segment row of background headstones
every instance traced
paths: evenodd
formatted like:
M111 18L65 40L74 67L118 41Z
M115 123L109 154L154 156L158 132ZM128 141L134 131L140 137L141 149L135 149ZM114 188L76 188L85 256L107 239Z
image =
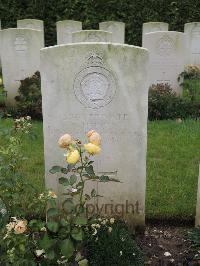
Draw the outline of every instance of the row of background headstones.
M174 91L181 94L181 88L177 80L178 75L184 70L184 66L188 64L200 64L200 22L189 23L185 24L185 33L168 31L168 24L161 22L151 22L143 24L143 46L149 50L150 54L150 77L149 84L164 83L169 83ZM39 70L40 60L39 50L44 47L44 28L43 21L31 19L17 20L17 29L10 29L2 30L0 38L2 39L1 52L3 76L5 88L8 93L8 103L14 104L14 98L17 94L17 89L19 86L19 80L23 79L34 74L35 71ZM57 41L58 45L74 42L105 42L124 43L125 35L125 24L121 22L113 22L111 21L99 23L100 30L92 30L82 31L82 23L78 21L64 20L56 23L57 29Z

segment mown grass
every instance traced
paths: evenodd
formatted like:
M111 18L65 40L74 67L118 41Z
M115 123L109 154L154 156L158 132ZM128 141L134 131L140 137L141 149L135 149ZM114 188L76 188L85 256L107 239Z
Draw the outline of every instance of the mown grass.
M178 124L173 121L158 121L149 123L148 132L148 148L147 171L147 188L146 203L147 217L154 218L182 218L187 219L195 216L198 173L198 169L200 161L200 121L187 120L188 121Z
M177 218L188 219L195 216L196 197L198 173L198 166L200 162L200 121L188 120L179 124L174 121L157 121L149 122L148 127L148 147L147 170L147 182L146 205L146 214L148 218ZM34 130L37 135L37 140L33 140L26 138L23 144L24 154L30 159L21 166L24 173L31 183L35 185L40 192L44 187L44 172L43 145L42 122L34 122ZM9 120L0 120L0 130L7 127L11 126L12 122ZM0 145L5 141L0 138Z

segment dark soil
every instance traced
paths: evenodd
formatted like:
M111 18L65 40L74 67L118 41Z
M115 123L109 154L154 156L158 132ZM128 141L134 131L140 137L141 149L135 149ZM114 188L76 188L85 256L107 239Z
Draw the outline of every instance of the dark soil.
M191 243L187 238L187 233L192 227L178 227L172 226L168 227L162 226L147 226L143 234L137 234L136 241L143 251L145 255L145 265L162 266L174 265L178 266L193 265L200 265L200 254L200 250L193 250Z

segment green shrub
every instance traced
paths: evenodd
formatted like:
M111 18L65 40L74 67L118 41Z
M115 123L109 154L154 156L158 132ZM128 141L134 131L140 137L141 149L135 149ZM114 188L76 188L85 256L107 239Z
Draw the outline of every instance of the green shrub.
M189 65L187 66L186 66L184 71L179 75L178 79L180 83L180 84L183 88L183 97L188 99L192 101L196 101L200 102L200 66L193 65Z
M192 242L192 246L198 249L200 248L200 226L193 228L192 230L188 232L188 239Z
M191 99L186 98L178 96L172 89L169 84L154 84L150 87L149 91L148 108L148 116L149 120L162 120L166 119L187 118L194 118L196 119L200 117L200 103L197 101L191 101Z
M125 223L121 221L117 221L112 224L112 227L111 227L108 220L107 224L98 223L102 226L96 230L96 234L89 231L86 240L85 246L87 254L87 258L89 262L89 266L131 266L144 265L143 255L141 251L138 247L133 239L128 232L127 227ZM112 232L108 229L112 228Z
M15 97L15 98L17 102L17 111L18 115L23 116L30 116L34 119L42 119L42 106L41 85L41 81L40 74L41 73L37 72L31 77L25 78L26 79L20 81L21 83L20 87L19 88L19 95Z

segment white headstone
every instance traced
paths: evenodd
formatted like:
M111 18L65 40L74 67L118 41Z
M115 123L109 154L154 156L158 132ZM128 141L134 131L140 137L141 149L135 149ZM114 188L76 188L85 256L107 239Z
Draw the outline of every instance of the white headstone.
M64 21L59 21L56 23L57 33L57 44L63 44L72 43L72 32L78 31L82 30L82 22L70 20L62 20Z
M111 42L112 40L112 33L106 31L96 30L82 30L84 31L80 31L74 32L72 34L72 43L81 42Z
M199 166L199 172L198 183L197 194L197 198L196 211L195 224L196 226L200 226L200 164Z
M142 42L143 44L144 34L152 32L163 31L168 31L169 25L168 23L160 22L146 22L148 23L143 23L142 36Z
M102 135L102 154L96 157L97 162L95 168L98 174L105 174L119 179L124 183L99 183L97 188L98 194L105 196L98 199L98 206L103 207L107 204L113 205L113 215L120 214L131 223L137 225L144 225L145 211L146 156L147 130L148 88L146 82L148 58L147 49L126 45L103 43L77 43L41 49L41 68L43 104L43 119L45 152L46 186L60 193L60 188L56 178L48 172L53 165L66 165L62 150L57 145L58 138L66 132L82 140L88 130L95 129ZM112 211L103 208L102 214ZM94 187L94 182L90 185Z
M193 22L191 23L186 23L184 27L184 31L186 34L187 38L187 42L189 54L189 64L200 65L200 22Z
M32 19L23 19L21 20L17 20L17 28L26 28L31 29L44 31L44 22L42 20Z
M178 32L167 31L165 32L160 32L146 33L144 36L144 47L149 50L150 58L150 64L149 85L160 83L166 83L170 84L173 90L179 94L181 94L181 87L178 82L178 77L180 73L184 70L184 67L187 62L186 41L186 34Z
M12 105L16 104L14 98L18 93L18 89L20 84L20 80L24 79L27 77L32 76L35 72L39 70L40 62L40 49L44 47L43 32L41 31L29 29L16 29L8 29L2 30L2 69L5 89L7 92L7 104Z
M111 21L105 21L107 22L103 22L99 23L99 29L105 31L111 32L112 34L112 42L117 43L122 43L122 45L125 41L125 23L121 22Z

